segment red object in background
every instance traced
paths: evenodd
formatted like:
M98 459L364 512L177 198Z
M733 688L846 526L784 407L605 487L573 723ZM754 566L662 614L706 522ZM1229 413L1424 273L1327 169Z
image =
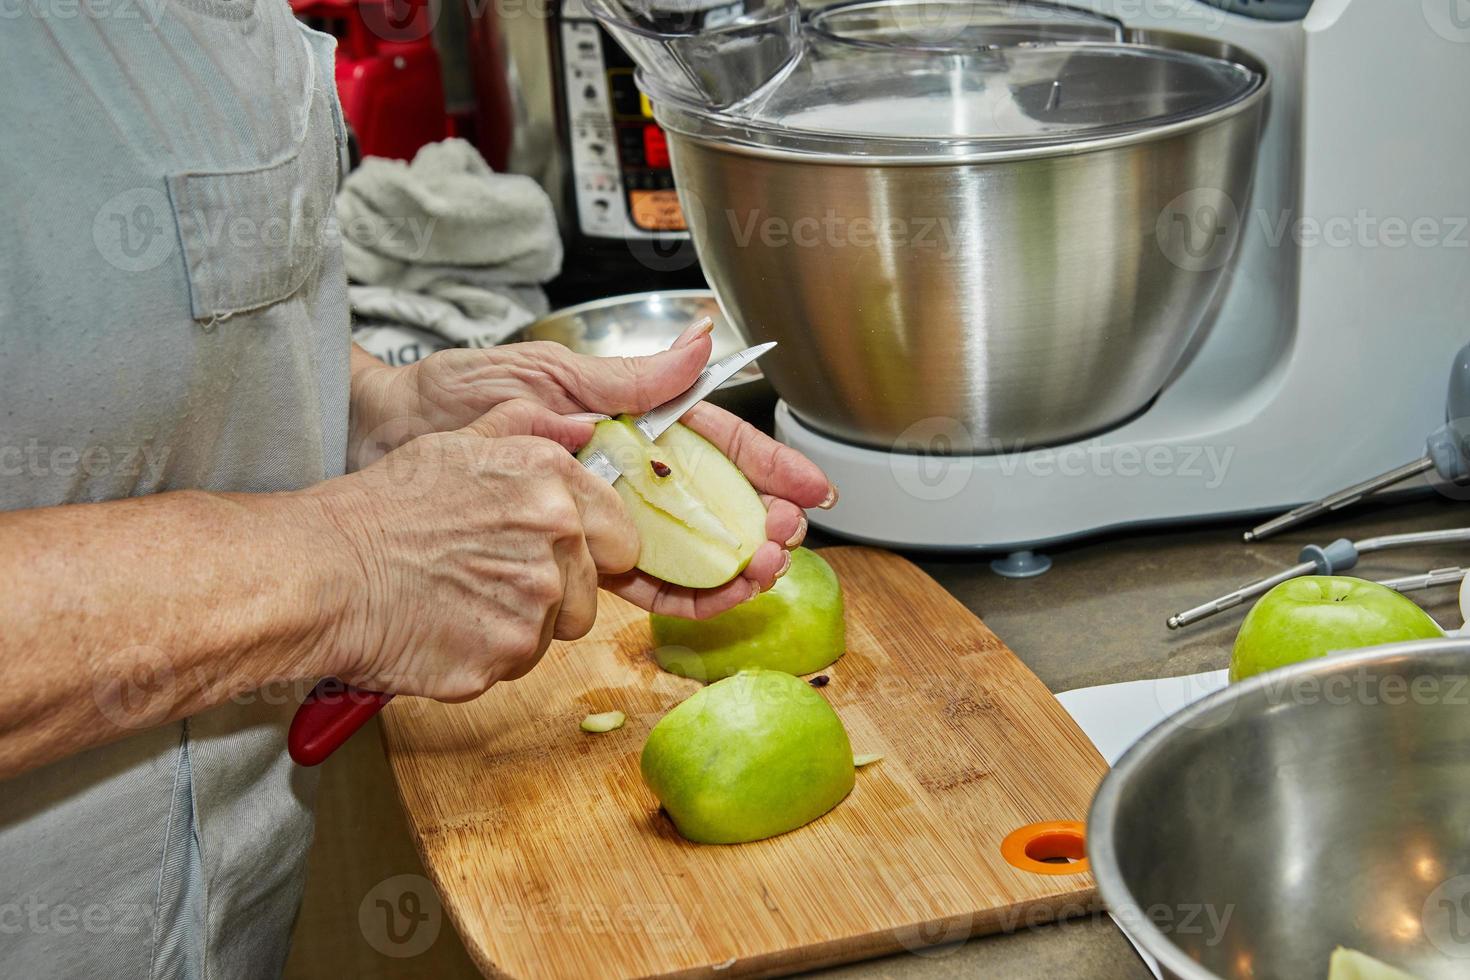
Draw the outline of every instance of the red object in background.
M335 76L344 115L356 138L361 155L411 159L422 145L444 139L449 131L439 58L432 41L432 23L428 0L290 0L294 14L338 39Z
M669 167L670 160L666 137L662 129L654 123L644 124L643 133L644 165L651 169L661 169Z
M474 2L466 3L468 55L475 101L472 123L474 142L491 168L498 172L507 171L512 146L515 111L505 39L499 26L498 4Z

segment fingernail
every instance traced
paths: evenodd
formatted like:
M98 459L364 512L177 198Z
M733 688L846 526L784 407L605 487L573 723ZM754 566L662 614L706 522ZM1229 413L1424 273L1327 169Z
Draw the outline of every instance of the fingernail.
M683 331L673 344L672 349L682 348L692 343L700 337L710 333L713 329L713 320L706 316L697 321Z
M579 422L595 423L610 420L610 416L605 414L590 412L584 412L580 413L571 413L563 417L569 420Z
M778 580L788 572L792 564L792 558L789 552L783 553L783 562L781 566L775 574L774 578Z
M839 496L837 488L833 485L829 484L827 497L817 506L821 509L830 509L835 505L838 500Z
M761 592L761 588L759 583L752 580L751 583L750 594L745 601L748 601L757 597Z
M792 548L796 547L803 541L808 529L808 521L804 514L800 516L798 527L791 537L784 543L787 548ZM789 564L789 555L788 557L788 566Z

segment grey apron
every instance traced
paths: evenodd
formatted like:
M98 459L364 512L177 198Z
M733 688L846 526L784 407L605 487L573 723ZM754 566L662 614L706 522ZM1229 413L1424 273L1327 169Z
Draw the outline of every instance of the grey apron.
M345 281L332 206L346 142L333 82L333 41L299 26L281 0L119 0L95 7L59 0L29 0L0 27L0 196L6 220L0 231L0 509L30 508L195 488L225 491L285 491L342 473L345 458L349 329ZM269 977L280 972L301 893L303 863L312 835L313 778L289 764L283 743L296 692L266 690L177 724L154 728L0 783L0 975L11 977ZM168 581L140 581L139 602L167 594Z

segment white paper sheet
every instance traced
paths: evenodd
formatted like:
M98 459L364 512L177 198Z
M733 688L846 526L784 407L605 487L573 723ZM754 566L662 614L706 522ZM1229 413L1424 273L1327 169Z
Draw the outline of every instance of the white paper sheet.
M1124 752L1145 733L1167 717L1205 696L1227 686L1227 670L1221 670L1170 678L1125 682L1079 689L1058 694L1057 698L1109 763L1114 765Z
M1111 766L1144 734L1164 719L1204 696L1224 688L1228 682L1228 671L1223 669L1199 674L1152 680L1142 680L1090 687L1061 693L1055 696ZM1120 928L1156 977L1162 976L1157 963L1119 924Z

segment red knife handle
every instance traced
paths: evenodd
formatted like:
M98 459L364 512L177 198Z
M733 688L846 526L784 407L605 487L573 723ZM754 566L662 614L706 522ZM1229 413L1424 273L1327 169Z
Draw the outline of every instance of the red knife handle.
M315 766L324 761L392 699L394 695L359 690L333 678L321 681L299 706L288 732L288 747L291 758L301 766Z

